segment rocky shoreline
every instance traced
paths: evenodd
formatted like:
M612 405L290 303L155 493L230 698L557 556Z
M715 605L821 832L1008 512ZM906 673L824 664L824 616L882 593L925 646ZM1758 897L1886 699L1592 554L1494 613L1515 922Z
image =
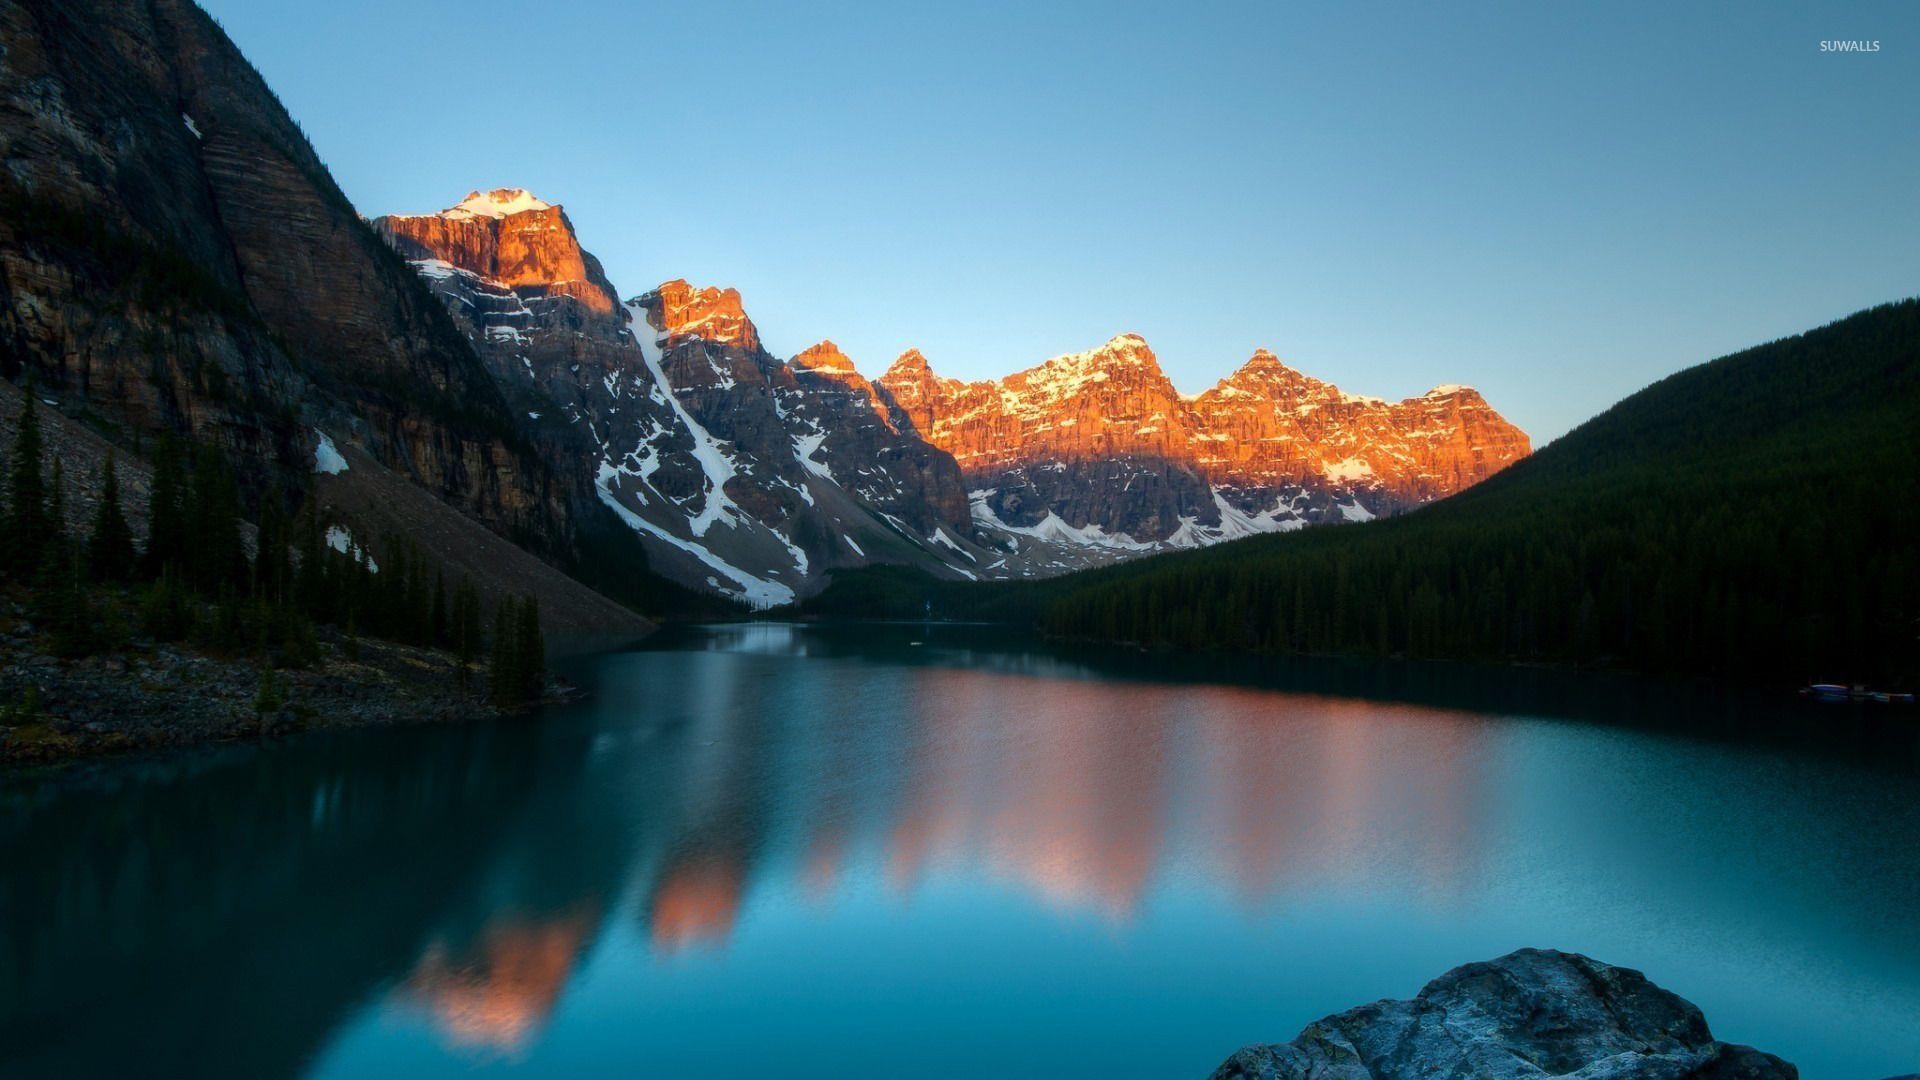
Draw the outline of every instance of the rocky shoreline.
M25 713L0 719L0 766L65 760L202 743L278 737L315 729L483 721L504 714L485 697L486 671L476 666L463 687L454 658L446 652L369 639L323 638L318 661L307 668L274 670L264 693L261 669L255 662L211 656L183 646L147 643L85 659L63 660L38 649L29 635L0 638L0 700ZM555 684L549 698L564 699L577 691Z
M1700 1009L1633 970L1611 966L1581 955L1541 949L1522 949L1493 960L1462 965L1429 982L1412 1000L1383 1000L1315 1021L1289 1043L1251 1046L1238 1051L1212 1074L1212 1080L1418 1080L1436 1077L1484 1077L1493 1080L1540 1080L1573 1075L1585 1080L1798 1080L1798 1069L1770 1053L1715 1040Z

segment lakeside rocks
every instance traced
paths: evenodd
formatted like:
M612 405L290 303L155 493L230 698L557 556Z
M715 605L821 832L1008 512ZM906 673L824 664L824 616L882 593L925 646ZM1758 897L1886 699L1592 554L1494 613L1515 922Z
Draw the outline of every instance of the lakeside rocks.
M209 656L183 645L144 643L111 653L74 660L59 659L38 649L32 635L17 628L10 633L0 626L0 705L32 701L33 714L0 723L0 764L53 762L102 754L286 735L319 728L474 722L502 715L485 697L486 672L476 667L463 687L451 655L367 638L349 645L337 638L321 643L321 659L309 668L275 671L277 702L262 708L260 667L247 659Z
M1524 948L1493 960L1462 965L1429 982L1412 1000L1383 1000L1315 1021L1290 1043L1250 1046L1237 1052L1213 1073L1212 1080L1410 1080L1418 1078L1470 1076L1514 1080L1576 1075L1584 1080L1651 1078L1668 1080L1797 1080L1798 1069L1770 1053L1714 1040L1699 1008L1654 984L1640 972L1608 965L1578 954Z

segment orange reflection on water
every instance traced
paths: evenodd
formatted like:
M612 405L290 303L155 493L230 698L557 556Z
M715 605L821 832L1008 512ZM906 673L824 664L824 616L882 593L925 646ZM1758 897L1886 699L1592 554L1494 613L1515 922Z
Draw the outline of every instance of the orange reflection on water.
M1486 727L1448 710L1312 695L1282 695L1232 688L1213 688L1194 699L1188 718L1202 732L1204 767L1191 783L1197 795L1191 844L1205 859L1207 877L1229 888L1252 907L1285 887L1386 877L1419 891L1453 893L1478 863L1480 848L1477 825Z
M723 942L731 934L740 910L745 874L742 862L724 854L699 854L675 863L665 871L652 900L649 920L651 943L669 953L703 942Z
M568 981L583 946L599 923L596 910L584 909L543 921L499 921L487 928L474 948L458 956L442 942L430 947L395 994L403 1004L424 1011L450 1044L458 1047L487 1049L511 1054L525 1048L546 1023Z
M903 892L935 866L958 866L1016 884L1052 907L1096 912L1118 923L1132 919L1156 874L1174 864L1255 906L1290 882L1353 880L1383 873L1419 891L1453 891L1478 859L1475 826L1483 727L1447 710L1231 687L1088 682L930 668L920 674L916 696L928 710L908 750L907 786L890 834L887 875Z
M905 904L925 885L1007 888L1055 911L1088 914L1119 927L1138 922L1157 887L1218 896L1255 910L1282 894L1414 892L1447 896L1464 892L1479 864L1487 726L1462 713L1418 706L1226 686L1114 682L967 668L915 667L898 688L912 703L898 714L861 712L857 687L838 687L805 705L801 722L763 723L724 693L705 697L665 769L683 785L666 789L646 820L657 859L645 859L635 895L647 938L660 957L729 941L741 918L750 881L824 909L875 876ZM454 1009L475 1030L495 1019L482 1002ZM501 1010L499 1030L514 1031L511 1010Z
M1163 825L1161 783L1167 724L1166 701L1124 700L1117 695L1089 694L1085 683L929 667L917 675L916 697L928 706L907 753L907 784L889 844L888 877L903 892L935 866L970 866L994 878L1014 882L1053 907L1097 911L1119 922L1130 916L1152 874Z

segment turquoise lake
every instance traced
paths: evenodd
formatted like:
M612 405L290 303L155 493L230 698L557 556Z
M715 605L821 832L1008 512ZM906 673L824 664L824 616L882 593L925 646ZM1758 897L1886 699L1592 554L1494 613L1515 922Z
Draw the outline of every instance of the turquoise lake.
M647 1077L1201 1077L1242 1043L1288 1040L1309 1020L1381 997L1406 997L1449 967L1533 944L1577 951L1644 972L1703 1008L1717 1036L1782 1054L1810 1078L1880 1078L1920 1067L1920 719L1897 710L1823 709L1680 686L1537 671L1211 659L1053 649L966 627L739 625L673 630L641 649L574 661L566 670L592 697L532 718L467 727L349 732L0 776L0 1076Z

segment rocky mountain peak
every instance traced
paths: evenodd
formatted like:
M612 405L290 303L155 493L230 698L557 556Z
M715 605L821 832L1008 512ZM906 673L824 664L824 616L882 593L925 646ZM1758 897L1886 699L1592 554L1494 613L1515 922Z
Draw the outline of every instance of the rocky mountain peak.
M887 369L882 377L882 381L895 378L914 378L932 374L931 364L918 348L909 348L900 354Z
M1255 349L1251 357L1237 370L1235 374L1260 374L1280 372L1288 372L1292 370L1271 351L1263 346Z
M1249 393L1273 399L1290 397L1331 387L1292 368L1278 358L1276 354L1265 348L1257 348L1249 359L1239 368L1211 390L1209 394Z
M893 362L876 382L878 395L888 407L895 424L925 433L933 423L935 406L946 399L945 382L936 375L924 355L917 349L908 349Z
M670 342L695 338L715 344L733 345L752 350L760 347L757 330L745 314L739 291L733 288L695 287L683 279L674 279L659 286L654 292L665 331Z
M1008 377L1005 383L1022 391L1047 396L1075 395L1095 385L1109 382L1130 387L1153 386L1175 396L1171 385L1162 371L1154 354L1140 335L1130 333L1115 336L1102 345L1087 351L1056 356L1035 367Z
M1085 355L1109 362L1157 365L1157 359L1141 335L1129 332L1112 337L1102 345Z
M436 260L499 284L526 296L570 296L598 315L611 315L618 301L597 260L583 250L561 207L541 200L523 188L499 188L486 193L475 191L453 206L434 214L385 216L373 220L372 226L406 257L415 261Z
M830 340L824 340L794 356L792 363L797 370L834 375L858 375L857 370L853 362Z

